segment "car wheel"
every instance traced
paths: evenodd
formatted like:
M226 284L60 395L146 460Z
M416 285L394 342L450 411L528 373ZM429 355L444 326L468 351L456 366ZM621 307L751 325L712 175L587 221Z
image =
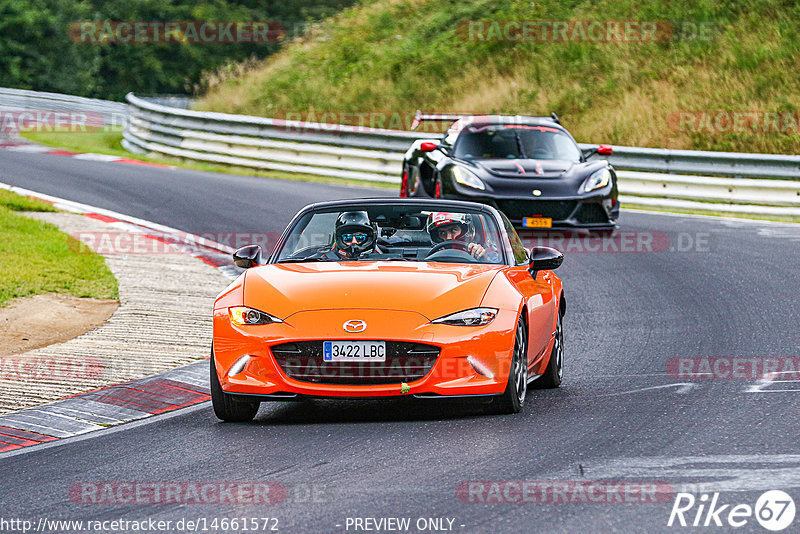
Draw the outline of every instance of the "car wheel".
M212 404L216 417L224 421L233 422L244 422L252 420L258 411L261 402L242 402L233 398L233 396L224 392L221 387L216 370L213 349L210 360L210 379Z
M543 375L531 384L533 388L539 389L558 388L562 382L563 372L564 343L564 339L562 323L562 316L560 312L557 319L555 339L548 364Z
M521 316L518 321L515 336L514 347L507 385L504 393L494 398L493 407L495 412L499 414L509 414L518 413L521 409L525 399L527 388L527 329L524 321Z

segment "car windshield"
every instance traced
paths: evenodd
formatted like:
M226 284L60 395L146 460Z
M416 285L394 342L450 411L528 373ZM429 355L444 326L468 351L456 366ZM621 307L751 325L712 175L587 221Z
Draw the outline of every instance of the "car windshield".
M558 129L545 126L499 125L480 129L476 131L465 130L459 136L454 147L453 157L463 159L531 159L580 161L581 154L579 149L568 135Z
M296 221L274 258L276 263L331 261L395 261L504 264L503 247L500 231L491 215L482 211L460 210L436 211L408 204L404 205L367 204L315 210L304 215Z

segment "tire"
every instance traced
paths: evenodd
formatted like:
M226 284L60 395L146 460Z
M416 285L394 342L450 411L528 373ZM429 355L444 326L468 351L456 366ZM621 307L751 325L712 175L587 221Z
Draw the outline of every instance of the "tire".
M492 408L496 414L512 414L520 412L524 403L527 389L527 327L521 315L518 321L515 336L514 347L507 385L504 392L493 399Z
M231 422L244 422L251 421L257 413L261 402L244 402L234 399L232 395L226 393L222 390L216 370L213 349L210 361L210 374L211 396L213 409L216 417L224 421Z
M563 376L564 339L562 321L562 315L559 311L557 322L555 339L547 367L541 377L532 382L531 386L536 389L546 389L557 388L561 385Z

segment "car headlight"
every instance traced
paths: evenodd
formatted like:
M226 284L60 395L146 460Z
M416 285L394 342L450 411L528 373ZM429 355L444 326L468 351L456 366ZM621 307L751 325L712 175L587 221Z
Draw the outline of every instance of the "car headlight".
M442 317L432 321L432 323L453 325L460 326L483 326L490 323L496 317L498 310L491 308L473 308Z
M243 306L239 306L237 307L230 307L229 310L230 319L232 323L238 326L255 325L261 325L275 323L284 323L281 319L255 309Z
M582 186L582 192L588 192L603 188L609 184L611 180L611 171L607 168L603 168L596 171L587 178Z
M484 183L473 173L457 165L452 167L452 172L456 182L467 187L481 190L485 190Z

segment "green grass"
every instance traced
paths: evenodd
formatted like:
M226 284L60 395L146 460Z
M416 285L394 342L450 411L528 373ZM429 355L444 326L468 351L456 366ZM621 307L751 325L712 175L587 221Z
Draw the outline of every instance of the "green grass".
M731 212L722 210L716 211L710 211L682 208L665 208L656 206L644 205L628 202L621 204L623 210L640 211L650 211L668 213L697 215L721 217L756 220L791 223L800 223L800 217L795 216L761 215L736 212Z
M299 173L293 173L277 171L265 171L244 167L215 164L162 156L132 154L121 146L122 134L115 132L102 132L75 134L69 134L54 132L23 132L21 136L31 141L52 147L82 153L99 153L123 157L136 160L172 166L191 170L273 178L290 180L329 183L340 185L398 190L399 186L395 184L389 184L384 182L344 179Z
M50 204L40 200L22 196L4 189L0 189L0 208L5 208L12 211L52 212L59 211Z
M118 131L106 132L102 131L78 133L60 132L39 132L29 131L19 134L24 138L41 144L74 152L92 152L124 157L128 157L132 154L121 146L122 133ZM141 161L152 161L152 158L138 157Z
M210 90L197 108L222 112L281 117L288 113L357 112L384 112L410 118L415 110L481 113L548 114L554 110L579 141L633 146L793 154L800 153L800 130L790 124L782 132L695 132L676 121L677 112L724 111L793 112L798 117L797 81L800 63L800 3L781 0L695 0L684 2L661 0L536 0L457 0L436 2L423 0L366 0L321 23L308 37L290 43L282 51L258 65L224 69L207 77ZM470 39L458 31L469 21L657 21L676 30L672 39L653 42L504 42Z
M106 265L103 257L86 251L76 239L58 230L55 226L23 216L17 211L54 211L50 204L25 198L0 189L0 307L12 299L46 293L59 293L82 297L109 299L118 299L118 287L116 279Z

